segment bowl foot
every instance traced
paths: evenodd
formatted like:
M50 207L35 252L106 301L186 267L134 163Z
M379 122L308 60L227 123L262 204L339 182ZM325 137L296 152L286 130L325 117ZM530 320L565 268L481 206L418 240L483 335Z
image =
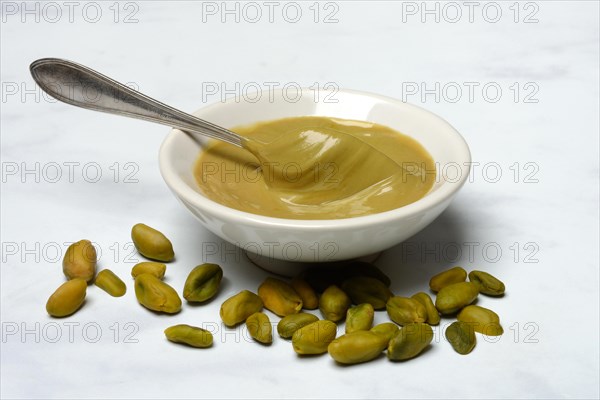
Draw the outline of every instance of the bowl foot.
M318 265L318 263L310 262L300 262L281 260L247 251L243 252L251 262L258 267L268 272L283 276L284 277L293 278L303 270ZM350 261L360 261L372 263L375 262L382 252L379 252L350 260L348 260L324 263L323 264L333 265L344 264Z

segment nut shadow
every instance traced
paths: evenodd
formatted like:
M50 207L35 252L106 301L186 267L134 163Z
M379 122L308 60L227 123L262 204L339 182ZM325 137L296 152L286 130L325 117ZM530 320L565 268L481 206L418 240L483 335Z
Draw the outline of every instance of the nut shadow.
M464 216L468 211L463 207L450 205L439 217L423 230L399 245L384 251L374 263L379 268L392 279L391 289L395 295L408 296L420 291L432 294L428 287L429 278L434 275L453 266L464 264L468 271L468 252L464 245L467 240L468 225ZM243 282L246 288L257 288L267 275L276 275L259 267L249 260L243 250L208 231L186 212L182 211L173 215L175 224L187 232L186 237L193 238L203 237L203 245L188 246L193 253L189 255L200 262L213 262L222 266L226 276L235 276L236 282ZM204 249L206 243L210 244L216 251L211 254L205 254ZM225 293L223 286L219 292Z
M468 261L468 252L462 246L467 242L466 233L468 228L463 216L465 211L451 206L428 226L417 234L396 246L383 252L374 264L390 277L392 282L391 289L395 295L408 296L421 291L431 294L428 284L430 277L454 266L463 264Z
M258 267L248 259L244 251L240 248L222 239L206 229L187 212L183 210L173 215L173 224L186 233L185 237L195 241L192 245L187 246L186 257L197 261L198 264L203 263L215 263L220 265L224 271L224 276L219 293L227 293L232 286L239 286L235 284L243 281L243 286L250 290L255 291L266 276L272 274ZM226 277L235 277L235 282L226 281ZM202 238L201 242L196 238Z

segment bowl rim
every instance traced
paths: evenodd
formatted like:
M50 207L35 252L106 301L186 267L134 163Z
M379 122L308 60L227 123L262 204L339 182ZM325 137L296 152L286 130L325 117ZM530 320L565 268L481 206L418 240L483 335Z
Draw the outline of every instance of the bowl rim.
M159 169L164 181L173 192L187 202L197 207L208 210L218 218L230 221L244 221L245 225L250 225L258 227L285 227L308 231L325 228L329 231L344 230L354 228L393 222L421 214L452 198L465 183L469 175L471 163L471 155L468 145L462 135L442 117L422 107L393 98L369 92L347 89L338 89L336 93L356 95L368 97L416 112L437 120L446 128L445 135L450 135L456 147L455 151L459 152L463 159L456 162L462 162L464 167L459 181L445 184L416 201L407 205L391 210L362 216L336 219L289 219L273 217L250 213L225 206L206 197L191 188L172 167L172 163L168 155L176 140L182 135L188 135L181 130L173 128L163 141L159 150ZM235 102L235 96L231 98L206 105L195 112L203 111ZM315 89L302 88L302 93L309 91L313 94ZM318 91L328 92L327 88Z

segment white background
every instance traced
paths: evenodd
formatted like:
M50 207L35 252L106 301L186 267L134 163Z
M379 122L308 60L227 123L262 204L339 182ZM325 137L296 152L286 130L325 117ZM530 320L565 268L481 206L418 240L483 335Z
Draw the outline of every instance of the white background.
M238 14L223 14L222 3L136 2L116 4L108 2L64 4L2 2L1 49L2 260L1 273L1 394L3 398L162 398L166 397L471 398L599 398L598 299L598 2L476 2L471 16L465 3L426 3L439 14L424 14L422 2L366 2L298 3L303 14L295 24L295 7L276 2L271 23L267 4L256 3L263 16L255 23L257 8L238 3ZM392 276L394 293L406 296L425 289L430 275L457 264L491 272L506 282L507 295L500 299L480 297L479 304L497 311L506 332L496 343L478 335L478 345L468 357L455 354L438 327L435 342L423 356L404 363L390 363L384 356L368 364L346 367L337 366L330 357L298 358L288 342L277 338L268 348L249 341L243 329L225 330L219 325L218 308L226 297L244 288L255 290L267 273L251 265L238 251L228 252L221 241L203 229L169 192L158 171L157 152L168 128L67 106L42 95L29 76L28 64L40 57L61 57L83 63L185 111L192 111L226 94L207 90L222 86L240 96L271 82L291 86L334 85L392 96L423 106L444 117L465 136L477 164L469 181L443 216L406 243L383 253L376 264ZM167 270L167 281L180 291L191 267L206 261L221 263L226 277L219 296L206 306L185 306L177 316L156 316L137 304L128 272L138 256L130 248L129 228L140 220L164 231L174 243L177 259ZM64 280L59 262L66 242L90 238L102 252L98 268L110 268L127 281L129 292L122 298L113 298L91 285L85 307L69 319L53 320L44 312L46 299ZM167 342L161 331L176 322L217 328L213 348L199 351ZM385 313L377 313L377 321L385 321Z

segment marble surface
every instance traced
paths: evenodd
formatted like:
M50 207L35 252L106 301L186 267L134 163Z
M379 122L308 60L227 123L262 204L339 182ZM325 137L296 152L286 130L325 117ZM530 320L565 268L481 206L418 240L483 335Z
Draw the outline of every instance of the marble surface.
M598 2L475 2L471 9L463 3L369 2L228 3L228 14L221 2L157 2L108 2L38 3L2 2L1 47L2 104L1 123L2 188L1 193L1 397L6 398L468 398L599 398L598 105ZM458 356L443 338L443 327L452 321L444 318L429 351L408 363L389 363L385 357L363 365L340 367L329 356L298 358L287 341L277 339L270 348L252 343L244 329L223 329L217 313L223 299L242 289L254 289L269 274L251 265L242 254L204 230L169 192L158 172L157 151L168 129L158 125L80 110L51 100L36 88L28 72L29 63L40 57L63 57L86 64L188 112L228 95L246 96L257 87L331 85L380 93L421 105L443 116L462 133L470 145L475 163L472 178L442 217L407 242L383 253L376 263L393 278L393 291L402 296L427 289L429 276L455 264L488 271L504 279L509 291L502 299L481 297L478 304L498 312L506 333L496 340L478 335L478 345L470 356ZM153 314L137 305L128 271L139 257L132 250L128 229L139 220L162 229L174 242L178 260L168 266L167 282L180 290L190 268L206 260L222 264L226 277L218 298L204 306L184 306L182 313L172 317ZM49 319L43 307L48 296L64 280L59 262L68 242L83 238L93 239L101 253L99 268L110 268L126 280L129 289L124 298L112 298L92 285L84 308L68 319ZM209 350L194 350L166 342L161 331L176 322L205 326L215 332L215 345ZM377 313L377 321L385 320L385 313Z

